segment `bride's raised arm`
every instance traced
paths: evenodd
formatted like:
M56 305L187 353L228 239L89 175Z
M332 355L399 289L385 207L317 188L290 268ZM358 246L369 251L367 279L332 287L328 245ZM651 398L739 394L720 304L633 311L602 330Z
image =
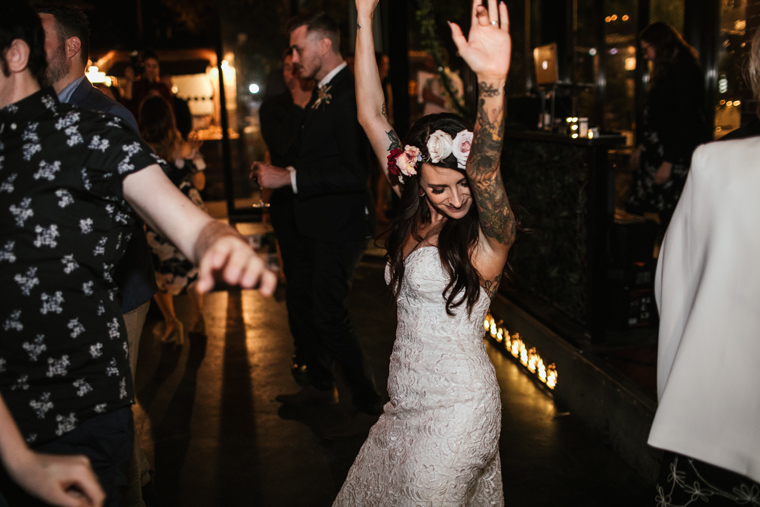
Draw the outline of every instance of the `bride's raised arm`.
M491 256L495 268L500 261L502 269L509 249L515 240L516 226L514 216L510 207L500 172L500 161L504 136L504 117L506 77L510 66L511 44L508 15L505 3L494 0L488 0L488 10L483 6L481 0L473 0L471 27L466 39L458 25L450 23L453 39L461 56L477 76L479 92L477 114L471 151L466 166L472 193L478 207L481 230L492 255Z
M372 19L379 0L356 0L357 16L357 24L354 68L358 119L366 134L383 171L397 195L401 195L399 183L390 178L388 168L388 155L395 148L400 148L400 140L388 121L385 101L376 61L372 25Z

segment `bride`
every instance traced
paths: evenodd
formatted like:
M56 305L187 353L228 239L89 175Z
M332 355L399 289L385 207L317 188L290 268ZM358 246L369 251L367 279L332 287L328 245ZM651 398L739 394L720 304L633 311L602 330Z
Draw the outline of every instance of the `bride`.
M385 115L385 105L374 53L372 19L378 0L357 0L357 31L355 72L359 120L401 204L386 242L389 264L385 275L397 298L398 325L388 380L389 402L362 447L334 504L338 506L373 505L504 505L498 444L501 421L500 395L495 372L484 348L482 323L502 275L510 246L514 242L516 225L499 172L504 130L504 88L510 63L511 44L506 4L488 0L488 8L473 0L472 26L466 39L458 25L451 24L452 36L461 56L477 76L479 92L476 124L471 131L463 119L451 114L428 115L415 123L402 144Z

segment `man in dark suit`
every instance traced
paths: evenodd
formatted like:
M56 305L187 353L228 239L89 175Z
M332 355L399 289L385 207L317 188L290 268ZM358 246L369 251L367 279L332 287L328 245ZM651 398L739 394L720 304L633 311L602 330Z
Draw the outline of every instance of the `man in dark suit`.
M357 119L353 76L340 54L338 25L323 12L294 18L290 24L290 44L293 51L293 63L298 66L302 77L316 79L318 86L305 110L295 165L287 168L258 163L257 178L263 188L292 187L296 196L294 207L296 222L305 254L298 261L288 282L289 290L305 296L297 311L309 321L313 330L306 350L310 384L295 394L278 396L278 400L285 403L300 404L321 400L335 402L337 398L332 370L333 360L340 366L351 388L356 413L325 436L340 437L359 432L362 425L355 422L380 413L380 400L363 357L363 353L348 317L348 303L353 275L374 230L374 204L368 187L369 161L368 144Z
M89 54L89 21L81 10L55 5L45 5L37 8L45 34L45 52L48 63L47 78L61 101L90 110L106 112L122 118L138 134L138 127L134 116L123 106L93 86L84 74ZM115 279L119 287L122 299L122 310L127 332L132 378L134 379L140 338L152 296L157 289L150 250L141 223L136 223L122 261L116 268ZM141 486L149 480L149 464L138 446L139 436L135 431L135 449L131 474L144 476L132 478L137 483L127 492L126 505L143 506Z

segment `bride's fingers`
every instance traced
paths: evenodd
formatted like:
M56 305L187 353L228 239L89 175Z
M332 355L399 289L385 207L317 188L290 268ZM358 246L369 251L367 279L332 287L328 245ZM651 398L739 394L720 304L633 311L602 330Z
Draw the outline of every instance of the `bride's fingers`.
M498 26L499 20L499 11L498 7L497 0L488 0L488 9L489 23L492 25Z
M460 53L462 48L467 45L467 41L461 29L457 23L448 22L451 30L452 36L453 41Z
M482 5L477 5L475 10L475 14L477 25L482 26L486 26L490 24L489 14L487 9ZM475 26L474 22L472 26Z
M482 0L473 0L472 4L471 19L471 26L475 26L478 21L478 13L479 7L483 7L481 5Z
M508 10L505 2L500 0L499 5L499 10L501 26L501 30L508 33L509 31L509 19Z

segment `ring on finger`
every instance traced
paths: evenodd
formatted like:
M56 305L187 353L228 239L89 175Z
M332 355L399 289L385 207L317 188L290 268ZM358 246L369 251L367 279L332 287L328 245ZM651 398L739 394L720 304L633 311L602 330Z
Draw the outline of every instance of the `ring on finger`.
M498 21L492 20L491 19L490 24L494 26L498 25Z

